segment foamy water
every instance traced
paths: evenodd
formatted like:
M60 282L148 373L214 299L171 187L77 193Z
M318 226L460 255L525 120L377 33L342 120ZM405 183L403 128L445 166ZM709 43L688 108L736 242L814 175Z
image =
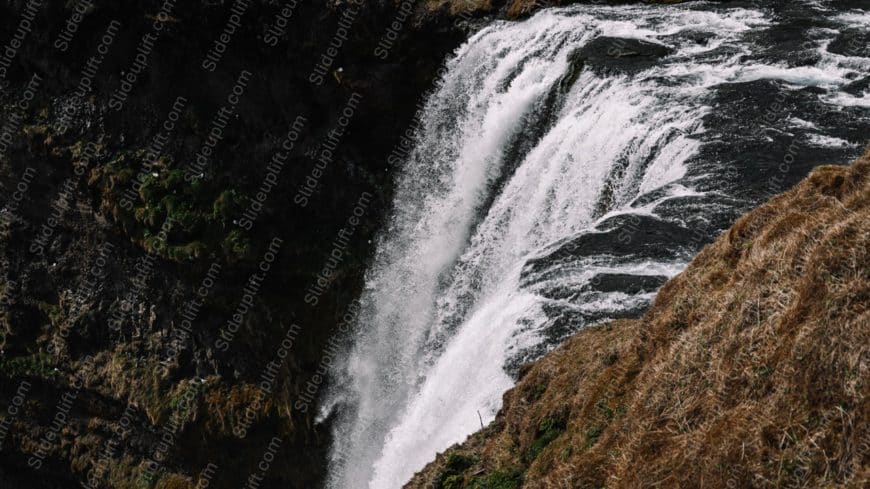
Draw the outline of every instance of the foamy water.
M475 35L447 62L447 76L428 100L415 148L403 167L390 220L382 234L366 282L353 350L335 372L321 420L337 410L328 488L398 489L438 453L492 420L500 406L502 393L513 384L509 366L535 357L587 323L640 311L653 299L655 290L621 291L598 287L599 277L670 277L682 270L690 256L685 247L618 255L579 248L575 254L550 259L569 242L609 231L610 224L631 215L657 220L659 207L686 205L685 214L697 213L705 193L693 189L689 173L707 134L703 119L713 110L711 90L720 84L773 80L797 90L806 87L838 88L850 82L868 59L825 54L814 67L742 61L756 48L743 38L774 23L766 11L737 8L681 7L575 7L547 10L522 23L496 22ZM640 39L669 46L673 53L642 71L602 73L584 68L567 87L570 54L601 35ZM830 104L862 105L867 97L836 93L823 96ZM820 132L810 141L813 145L847 147L854 143ZM839 16L849 26L862 20L864 13L852 12ZM797 113L791 118L793 127L817 128Z

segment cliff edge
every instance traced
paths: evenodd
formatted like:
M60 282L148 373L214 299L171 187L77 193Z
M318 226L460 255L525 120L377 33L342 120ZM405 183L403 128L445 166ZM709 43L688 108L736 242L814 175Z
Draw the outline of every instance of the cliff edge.
M848 167L821 166L795 187L745 215L696 257L686 270L663 286L650 310L640 320L612 322L580 332L556 350L524 369L517 386L505 394L503 406L494 423L435 458L405 488L574 488L697 487L714 488L775 487L866 487L870 478L868 376L870 332L870 152Z

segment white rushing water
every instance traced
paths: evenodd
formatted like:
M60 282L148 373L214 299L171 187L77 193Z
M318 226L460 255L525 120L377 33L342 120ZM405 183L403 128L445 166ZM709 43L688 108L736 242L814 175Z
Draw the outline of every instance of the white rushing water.
M529 273L528 260L544 257L570 239L596 231L595 226L619 214L654 215L654 207L666 200L697 195L683 179L689 159L698 152L711 86L726 81L748 81L770 78L804 86L846 83L844 69L792 68L738 62L750 49L742 40L746 32L770 24L762 12L744 9L710 9L583 6L545 11L522 23L494 23L471 38L448 63L445 78L429 98L422 117L416 146L398 176L393 214L378 243L377 252L367 277L352 350L337 370L322 416L339 406L328 488L397 489L438 453L492 420L512 380L504 367L549 339L558 314L607 318L648 303L655 291L588 293L591 279L601 273L671 277L685 266L685 258L584 256ZM570 84L570 54L601 35L640 39L672 47L666 61L637 72L601 74L584 68ZM815 144L844 144L819 136ZM642 206L636 203L645 193L651 196Z

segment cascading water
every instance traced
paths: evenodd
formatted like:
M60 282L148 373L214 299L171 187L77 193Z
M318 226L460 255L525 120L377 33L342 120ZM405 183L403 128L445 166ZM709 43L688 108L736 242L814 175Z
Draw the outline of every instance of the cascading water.
M866 130L865 95L847 91L859 73L870 70L870 60L856 53L834 54L825 49L838 32L827 26L793 35L813 42L794 51L813 56L810 63L795 64L774 58L783 27L796 14L697 4L685 7L574 7L547 10L522 23L494 23L471 38L447 64L447 73L424 107L415 148L398 177L394 209L366 278L352 351L336 370L322 418L337 410L328 488L397 489L436 454L493 419L518 364L535 358L580 328L610 318L636 315L646 307L660 284L681 270L693 253L744 208L777 189L767 184L787 185L823 158L842 162L859 150L852 133L835 129ZM782 160L784 148L799 136L806 150L779 177L771 168ZM779 96L799 107L765 121L770 97ZM814 14L847 24L867 12L850 11L838 18L817 1ZM763 99L755 107L728 94L737 85ZM604 54L588 50L603 38L615 51ZM635 41L659 54L637 57ZM819 111L818 107L836 107L838 114ZM772 133L756 130L765 123Z

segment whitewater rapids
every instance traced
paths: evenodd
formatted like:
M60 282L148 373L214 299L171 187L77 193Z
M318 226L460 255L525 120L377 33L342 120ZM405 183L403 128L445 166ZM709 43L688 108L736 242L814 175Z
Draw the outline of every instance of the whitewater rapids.
M320 419L333 418L334 439L327 486L332 489L398 489L439 452L493 420L519 363L533 360L581 328L608 319L638 315L650 303L659 285L682 269L694 253L743 210L802 177L813 164L847 160L860 151L860 133L867 130L868 94L853 87L870 69L867 53L832 53L828 48L842 29L866 29L866 10L836 12L821 1L798 5L822 23L816 28L788 27L802 15L800 11L729 7L702 3L680 6L596 7L585 5L546 10L520 23L496 22L478 32L447 61L446 74L426 100L413 153L399 170L393 210L368 273L351 352L336 366ZM577 61L578 50L600 37L640 40L662 47L669 53L647 65L624 67L591 66ZM782 160L796 140L802 149L782 171ZM792 104L788 110L774 110L772 102L780 98ZM792 63L791 55L805 56L808 62ZM783 38L811 42L785 44Z

